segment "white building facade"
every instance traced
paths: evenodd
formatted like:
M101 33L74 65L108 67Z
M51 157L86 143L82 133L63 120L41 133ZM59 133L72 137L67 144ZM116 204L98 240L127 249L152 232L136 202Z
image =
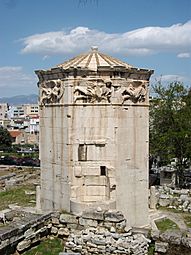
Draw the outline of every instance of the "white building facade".
M144 226L148 224L148 153L149 131L149 100L148 89L149 79L154 70L138 69L128 64L99 52L97 48L93 47L91 52L79 56L47 71L41 70L35 71L39 78L40 108L40 149L41 171L41 205L43 210L63 209L69 212L78 213L87 208L99 206L104 209L116 209L123 212L131 226Z

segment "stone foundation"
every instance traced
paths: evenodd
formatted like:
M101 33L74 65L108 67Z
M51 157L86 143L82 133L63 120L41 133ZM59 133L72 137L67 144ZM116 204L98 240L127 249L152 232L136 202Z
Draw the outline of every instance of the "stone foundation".
M8 212L4 212L4 216L5 226L0 228L0 254L7 255L14 253L17 249L18 254L23 251L29 248L36 243L46 236L50 234L50 229L48 224L51 219L51 213L46 214L42 215L37 215L29 213L22 212L6 211ZM17 214L22 215L22 219L21 220L19 216L19 219L14 221L10 221L13 217L16 218Z
M81 254L135 254L146 255L150 240L140 233L133 233L132 229L128 228L126 220L121 212L115 211L101 211L98 207L98 211L94 210L85 211L79 216L69 214L51 213L40 215L25 213L25 217L6 226L0 228L0 254L8 255L14 253L15 251L19 254L33 246L43 239L44 237L55 236L64 240L65 244L65 252L78 252ZM10 218L10 212L5 212L4 217L6 223ZM24 214L24 212L20 212L20 214Z
M173 245L180 246L184 249L190 250L191 246L191 235L189 231L185 232L175 231L168 231L161 233L158 231L151 231L151 239L148 239L148 230L144 229L132 229L128 227L128 224L122 213L118 211L103 211L99 208L96 210L91 210L85 211L79 216L63 213L49 213L42 215L33 214L24 212L4 211L3 218L5 222L5 226L0 228L0 254L9 255L14 253L21 254L26 250L29 249L45 238L53 236L62 239L64 243L64 250L62 254L71 254L94 255L99 254L108 255L120 254L127 255L147 255L151 240L155 245L155 254L168 254L168 253ZM19 219L16 220L17 217L19 213Z
M69 253L72 252L77 252L81 254L138 254L142 255L147 254L150 240L148 239L141 233L133 234L132 229L128 227L127 222L122 213L118 211L103 211L99 210L95 211L91 210L83 212L81 216L78 219L78 225L76 221L76 217L71 218L71 216L63 215L60 216L60 222L67 223L68 221L67 226L69 228L71 223L76 230L72 230L66 241L65 246L65 251Z

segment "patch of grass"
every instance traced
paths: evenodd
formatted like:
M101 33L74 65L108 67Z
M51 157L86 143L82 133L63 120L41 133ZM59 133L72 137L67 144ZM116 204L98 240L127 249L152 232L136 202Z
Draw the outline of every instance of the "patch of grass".
M60 238L55 238L53 239L47 239L44 241L43 241L37 246L23 253L23 255L57 255L61 252L62 252L64 248L63 245L62 240L58 239Z
M35 190L35 186L33 185L26 185L24 186L19 186L14 188L8 189L10 190L0 192L0 210L6 209L7 208L9 204L14 204L16 203L21 206L33 206L36 204L34 203L30 203L30 201L35 200L35 195L29 195L25 194L25 191L33 191Z
M187 224L187 227L191 228L191 215L185 215L183 216L186 226Z
M179 229L176 223L167 218L164 219L160 220L159 220L155 222L157 226L158 229L163 232L167 230L172 230Z
M153 243L152 242L149 246L148 251L148 255L154 255L155 249L155 244Z

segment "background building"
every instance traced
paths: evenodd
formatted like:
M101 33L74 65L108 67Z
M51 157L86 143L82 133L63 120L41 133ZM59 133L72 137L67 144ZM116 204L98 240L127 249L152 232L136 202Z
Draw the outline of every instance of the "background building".
M38 145L39 141L39 108L38 104L26 104L9 106L5 103L6 104L0 104L0 125L9 130L11 135L13 139L13 143L16 144L34 144Z

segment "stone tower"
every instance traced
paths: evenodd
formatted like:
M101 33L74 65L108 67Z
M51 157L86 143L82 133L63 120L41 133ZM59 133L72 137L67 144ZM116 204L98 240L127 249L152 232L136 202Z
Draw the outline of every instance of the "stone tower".
M139 69L107 55L100 53L96 47L92 47L91 51L76 57L48 70L41 70L35 71L39 78L40 130L41 189L41 205L44 210L62 209L74 213L78 213L87 208L98 207L105 209L116 209L123 212L131 226L143 226L148 224L148 153L149 131L148 127L149 115L148 83L153 70Z

